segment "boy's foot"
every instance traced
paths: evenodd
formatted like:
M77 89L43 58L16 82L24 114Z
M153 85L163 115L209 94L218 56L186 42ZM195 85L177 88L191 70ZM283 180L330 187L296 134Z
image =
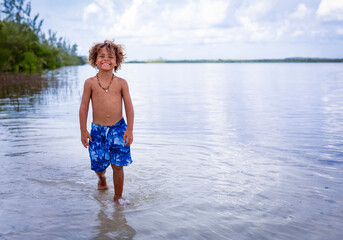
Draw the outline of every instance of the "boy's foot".
M105 181L105 185L101 184L99 179L97 189L100 190L108 190L109 188L109 187Z
M122 206L126 206L130 204L131 203L127 200L122 198L123 197L118 197L114 196L113 199L116 204Z

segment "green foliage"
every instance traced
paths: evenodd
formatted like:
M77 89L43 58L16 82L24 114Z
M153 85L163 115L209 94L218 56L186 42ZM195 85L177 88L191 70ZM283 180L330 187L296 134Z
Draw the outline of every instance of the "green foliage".
M3 7L4 5L4 9L2 12L6 14L7 16L5 20L9 21L13 21L19 23L25 23L29 25L31 29L38 33L40 32L41 26L43 22L41 19L37 25L37 21L40 14L36 14L34 18L32 20L30 16L31 12L31 2L26 3L26 6L25 4L25 0L4 0ZM25 5L25 9L23 7Z
M77 45L75 44L71 46L65 39L56 37L56 32L48 31L48 37L43 33L41 31L42 20L37 24L39 13L32 20L30 16L31 10L31 4L29 1L26 5L24 0L5 0L3 4L2 3L4 9L2 12L6 15L5 19L0 21L0 71L4 72L9 71L16 71L33 72L45 69L52 69L68 65L78 65L86 63L82 58L77 56Z

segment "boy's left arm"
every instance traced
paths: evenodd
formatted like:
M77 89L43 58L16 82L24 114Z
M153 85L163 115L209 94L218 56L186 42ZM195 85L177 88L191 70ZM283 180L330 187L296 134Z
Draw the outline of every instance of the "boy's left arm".
M127 128L125 133L124 134L123 140L125 143L125 145L130 145L133 141L133 131L134 115L134 111L132 102L131 97L129 92L129 88L127 82L124 80L123 79L122 86L122 95L124 102L125 109L127 120Z

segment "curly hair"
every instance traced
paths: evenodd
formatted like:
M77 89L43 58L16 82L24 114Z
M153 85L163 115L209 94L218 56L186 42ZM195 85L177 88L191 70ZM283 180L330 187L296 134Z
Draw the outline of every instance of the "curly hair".
M90 50L89 51L89 55L88 60L89 64L93 67L97 67L96 65L96 61L99 50L104 47L109 51L114 51L116 59L116 62L117 66L115 66L114 70L115 72L122 67L121 66L121 65L124 61L125 57L124 48L123 46L119 44L115 44L113 40L106 40L102 43L94 43Z

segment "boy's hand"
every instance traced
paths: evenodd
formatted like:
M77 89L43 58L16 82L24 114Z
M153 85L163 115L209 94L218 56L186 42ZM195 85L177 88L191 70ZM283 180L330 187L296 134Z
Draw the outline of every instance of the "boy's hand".
M133 132L129 130L126 130L123 137L123 141L125 144L126 145L131 145L133 141Z
M90 142L91 141L92 141L91 137L88 131L86 130L87 131L82 131L81 134L81 141L85 148L87 148L89 145L88 138Z

